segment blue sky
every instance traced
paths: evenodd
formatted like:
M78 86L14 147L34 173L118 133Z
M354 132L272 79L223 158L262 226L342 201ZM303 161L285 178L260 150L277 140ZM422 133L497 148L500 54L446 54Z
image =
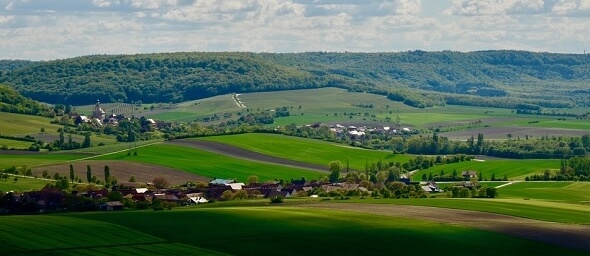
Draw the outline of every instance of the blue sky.
M52 60L94 54L122 54L187 51L242 51L265 52L296 52L313 51L394 52L419 49L430 51L450 50L455 51L469 51L499 49L511 49L548 52L581 53L590 50L590 0L333 0L81 0L0 0L0 59Z

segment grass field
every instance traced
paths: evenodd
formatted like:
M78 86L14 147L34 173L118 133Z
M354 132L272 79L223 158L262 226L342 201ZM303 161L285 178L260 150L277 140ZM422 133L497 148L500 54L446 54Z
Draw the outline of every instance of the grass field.
M277 165L263 163L233 158L196 149L187 147L161 144L156 144L138 149L138 156L127 156L126 152L103 156L95 159L98 160L111 160L134 161L164 166L212 178L235 178L244 183L250 175L257 175L261 181L280 179L297 179L303 176L309 179L315 179L328 174L318 172Z
M51 119L43 117L37 116L16 114L3 112L0 112L0 120L2 120L0 123L0 134L14 136L18 136L23 137L26 135L30 135L35 137L35 135L40 133L41 128L45 128L46 133L51 134L58 134L57 129L61 127L61 126L50 123Z
M411 205L458 209L486 212L502 214L513 216L561 223L566 223L590 225L590 220L588 217L590 213L590 205L574 204L559 202L553 202L542 200L527 200L510 198L504 199L500 198L490 199L472 199L450 198L437 198L435 199L357 199L338 201L340 203L364 203L371 204L375 203L384 204ZM502 190L499 190L500 197L502 197Z
M484 161L469 161L436 166L423 170L417 172L412 176L412 180L420 181L423 174L429 176L429 172L433 175L439 175L442 169L446 175L452 174L455 169L460 176L462 171L473 170L477 171L479 175L480 170L484 178L488 180L491 179L492 174L495 174L496 179L501 179L506 175L509 180L523 180L528 175L541 173L546 169L559 169L560 164L560 160L550 159L545 160L521 159L489 159Z
M364 170L367 162L370 164L380 160L404 163L412 157L408 155L393 155L389 152L383 151L368 150L359 148L349 147L345 145L310 139L270 134L243 134L239 135L221 136L198 138L202 140L217 141L253 151L273 156L327 166L329 162L337 160L341 161L346 168L347 158L351 169Z
M590 205L590 183L582 182L519 182L503 187L498 190L501 198L521 198L546 200L550 201L570 203L583 204Z
M89 156L87 155L77 154L73 154L70 152L64 152L62 153L47 153L14 155L4 154L0 154L0 169L15 166L19 167L25 165L30 167L35 166L55 164L61 163Z
M30 147L33 143L33 142L26 141L22 141L12 140L0 138L0 146L4 145L7 146L8 149L13 149L11 148L18 149L26 149Z
M53 183L52 181L30 178L18 177L17 183L13 181L14 176L9 176L8 180L4 181L5 180L0 180L0 191L6 192L7 191L24 192L29 191L38 190L42 189L45 185L49 183Z
M367 250L377 254L386 254L392 252L391 243L382 242L388 238L407 248L420 248L427 240L429 247L436 248L437 255L457 255L457 248L449 244L459 244L462 251L476 251L481 255L490 255L522 253L561 254L569 254L573 251L510 236L453 225L448 225L426 221L358 213L287 207L222 207L220 208L182 209L159 212L136 212L73 214L67 217L74 219L98 221L124 227L166 240L235 255L250 255L281 251L281 255L323 255L336 253L340 255L358 255ZM466 240L471 243L461 243Z
M0 254L5 255L99 255L112 254L123 255L138 254L145 255L186 254L193 255L202 253L206 254L216 254L209 250L205 250L184 244L180 244L119 225L103 221L88 220L61 216L5 216L0 219L0 239L3 245Z
M291 114L289 117L276 118L273 126L282 126L294 123L298 125L310 124L319 122L328 123L375 123L390 127L397 120L398 110L401 125L421 129L440 127L450 127L455 131L469 130L467 127L470 122L481 120L492 132L496 129L515 126L524 131L528 128L534 128L540 130L530 130L528 135L546 135L545 128L554 128L563 129L560 133L564 135L570 134L578 136L576 131L589 130L590 124L586 121L569 118L564 121L557 121L558 117L552 116L528 115L517 115L510 109L449 105L423 109L410 107L399 102L392 101L383 96L374 94L351 92L337 88L322 88L316 89L252 93L245 93L238 96L239 100L251 111L257 112L274 109L280 107L288 107ZM153 111L142 109L153 104L146 104L133 111L129 108L123 113L127 115L143 116L166 121L192 121L196 119L216 115L222 118L217 122L228 120L223 118L224 112L233 115L229 119L237 119L237 113L246 113L246 109L238 106L229 94L193 101L189 101L174 105L164 104L164 108L157 108ZM79 106L75 109L84 113L89 113L95 105ZM122 104L101 104L108 113L110 109L117 109ZM372 104L374 108L362 108L358 104ZM577 113L587 113L590 109L576 109ZM505 134L493 136L494 140L505 138ZM470 130L477 131L477 127ZM350 113L354 113L351 118ZM575 129L571 131L566 129Z

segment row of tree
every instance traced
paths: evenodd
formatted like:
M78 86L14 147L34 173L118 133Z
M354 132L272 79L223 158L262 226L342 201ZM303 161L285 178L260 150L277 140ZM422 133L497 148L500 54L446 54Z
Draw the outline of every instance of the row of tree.
M178 53L123 55L99 55L43 62L20 62L13 65L7 62L0 66L0 82L14 87L27 96L43 102L79 105L86 104L88 99L99 98L105 102L127 102L140 100L144 102L179 102L230 93L299 89L331 86L356 91L375 92L417 107L425 107L443 104L454 104L504 107L516 109L519 102L547 107L589 106L590 102L585 91L579 92L590 78L586 72L590 67L586 55L538 53L515 51L495 51L463 53L446 51L438 52L410 51L395 53L334 53L316 52L285 54L259 53ZM545 92L548 87L557 91L549 97ZM524 91L528 97L522 97Z

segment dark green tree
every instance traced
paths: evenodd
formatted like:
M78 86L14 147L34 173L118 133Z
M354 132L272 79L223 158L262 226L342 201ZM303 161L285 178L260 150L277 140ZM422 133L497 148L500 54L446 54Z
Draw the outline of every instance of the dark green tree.
M72 164L70 164L69 169L69 176L72 183L74 182L75 176L74 168Z
M341 162L339 161L333 161L329 163L328 168L330 172L329 179L330 182L333 183L338 181L340 177L341 172L343 168L343 166Z
M88 183L91 183L92 179L92 173L90 165L87 165L87 170L86 174Z

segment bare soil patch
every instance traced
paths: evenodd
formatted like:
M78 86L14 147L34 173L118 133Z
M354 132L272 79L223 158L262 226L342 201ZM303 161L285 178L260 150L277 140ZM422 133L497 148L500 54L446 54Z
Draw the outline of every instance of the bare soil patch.
M535 220L499 214L455 209L402 205L376 204L338 203L320 203L305 205L304 207L341 210L417 219L421 219L440 223L444 223L476 228L484 230L492 231L542 242L584 251L590 251L590 226L571 224L566 224Z
M236 158L281 165L324 172L328 172L327 166L296 161L272 156L267 155L252 151L229 145L221 143L209 141L192 140L188 139L184 139L180 140L176 140L165 142L167 143L197 148L203 150Z
M75 175L82 179L83 183L87 181L86 175L87 165L91 165L92 175L97 177L97 179L104 181L104 167L108 164L110 171L110 176L117 178L118 182L127 182L131 176L134 176L137 182L151 182L153 178L158 176L165 177L171 185L179 185L184 184L188 181L203 182L208 183L211 179L209 178L165 167L140 163L123 161L103 160L74 161L72 164L74 168ZM69 177L69 164L63 164L34 167L32 168L33 174L39 178L46 169L52 177L56 172L63 176Z

